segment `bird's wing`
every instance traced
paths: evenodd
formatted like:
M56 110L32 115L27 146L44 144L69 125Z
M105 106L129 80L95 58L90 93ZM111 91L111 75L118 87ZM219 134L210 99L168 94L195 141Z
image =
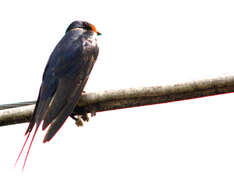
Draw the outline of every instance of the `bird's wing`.
M58 85L58 80L56 79L54 79L46 82L48 83L45 85L43 85L43 82L40 89L38 98L36 104L36 108L35 106L34 112L28 127L25 134L26 135L32 131L32 130L36 123L37 124L36 128L37 127L39 126L41 122L46 109L51 101L56 90Z
M49 125L50 125L43 142L46 142L50 140L57 132L61 127L64 122L71 113L76 105L86 83L87 79L81 79L79 83L75 84L74 81L65 81L67 80L61 81L61 82L58 87L59 91L56 92L50 106L49 106L47 114L44 119L44 120L43 127L42 125L43 130ZM74 83L68 87L73 89L67 89L66 85L70 82L71 83L69 84ZM62 103L60 102L63 101Z

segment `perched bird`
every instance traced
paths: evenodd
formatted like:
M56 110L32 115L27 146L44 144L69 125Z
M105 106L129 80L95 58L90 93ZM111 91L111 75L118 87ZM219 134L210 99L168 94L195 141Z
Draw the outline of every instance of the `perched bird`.
M97 35L101 34L96 30L95 26L85 21L74 21L68 27L64 36L57 45L50 56L44 72L41 86L33 115L25 134L27 137L16 162L16 164L26 144L31 132L35 127L35 130L24 161L23 169L24 169L31 146L38 129L41 124L43 130L48 129L43 141L44 143L51 140L51 138L55 135L72 112L78 101L81 95L90 73L97 58L99 51L97 43Z

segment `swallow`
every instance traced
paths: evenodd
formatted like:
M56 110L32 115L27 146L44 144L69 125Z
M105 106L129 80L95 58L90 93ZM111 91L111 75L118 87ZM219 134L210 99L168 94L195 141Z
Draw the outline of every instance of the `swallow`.
M24 169L32 144L39 127L42 126L42 130L48 129L43 141L44 143L50 141L62 126L67 118L70 116L80 97L94 65L97 59L99 51L99 48L97 44L97 36L101 34L96 29L94 25L84 21L74 21L68 27L63 37L57 45L50 56L43 74L41 86L35 108L30 122L25 134L26 138L25 142L16 161L16 164L24 148L33 129L35 129L25 158L22 170Z

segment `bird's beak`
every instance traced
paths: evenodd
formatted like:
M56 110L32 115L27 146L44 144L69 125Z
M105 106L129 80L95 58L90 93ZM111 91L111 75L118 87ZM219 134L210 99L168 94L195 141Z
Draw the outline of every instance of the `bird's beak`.
M103 35L101 33L97 31L97 35L100 36L98 35Z

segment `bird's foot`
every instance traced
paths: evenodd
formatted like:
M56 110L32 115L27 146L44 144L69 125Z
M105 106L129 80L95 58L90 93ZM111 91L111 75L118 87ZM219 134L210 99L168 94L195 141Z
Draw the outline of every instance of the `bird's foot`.
M88 114L86 113L85 113L81 115L82 120L86 122L90 121L89 120Z
M74 111L70 116L71 118L75 120L77 126L80 127L78 126L83 126L83 122L88 122L89 120L88 112L84 110L86 109L82 108L84 109L81 108L76 109L78 110L74 109ZM96 111L95 109L91 109L93 110L89 111L91 115L91 117L95 116L96 115Z
M92 117L96 116L96 112L97 111L93 110L91 112L91 117Z
M89 120L88 114L87 113L83 113L85 114L79 115L75 116L77 115L71 115L71 118L75 120L76 125L79 127L83 126L83 122L88 122Z

